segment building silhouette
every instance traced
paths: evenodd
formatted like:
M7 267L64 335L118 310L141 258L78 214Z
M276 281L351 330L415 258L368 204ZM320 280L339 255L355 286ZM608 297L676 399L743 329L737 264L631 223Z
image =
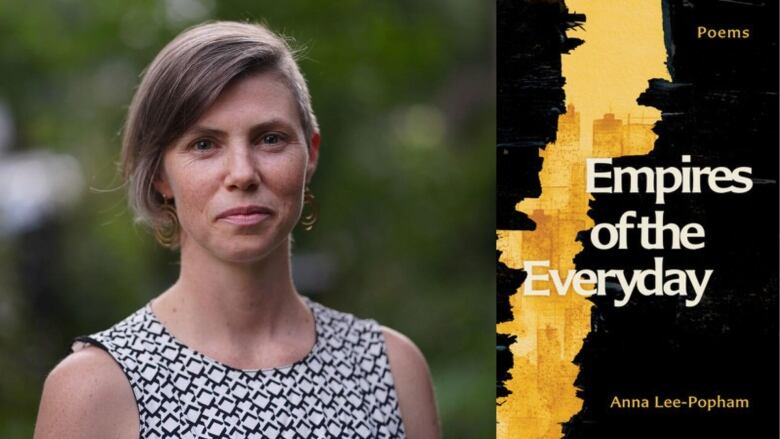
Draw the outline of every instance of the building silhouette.
M652 148L657 135L652 131L653 124L643 123L644 118L632 119L629 113L625 124L622 119L617 119L613 113L605 113L602 119L593 120L592 157L613 157L645 154Z
M605 113L602 119L597 119L593 121L592 148L592 155L595 157L616 157L622 155L623 147L623 123L620 119L616 119L614 113Z

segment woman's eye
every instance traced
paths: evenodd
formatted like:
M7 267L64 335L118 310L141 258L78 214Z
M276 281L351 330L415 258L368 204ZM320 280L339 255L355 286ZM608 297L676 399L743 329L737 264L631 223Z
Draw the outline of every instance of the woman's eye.
M199 140L194 143L193 142L192 149L193 149L197 151L207 151L213 148L213 142L209 140L203 139L204 140Z
M263 143L268 144L276 144L281 142L282 138L279 134L271 133L272 134L267 134L262 137L261 139Z

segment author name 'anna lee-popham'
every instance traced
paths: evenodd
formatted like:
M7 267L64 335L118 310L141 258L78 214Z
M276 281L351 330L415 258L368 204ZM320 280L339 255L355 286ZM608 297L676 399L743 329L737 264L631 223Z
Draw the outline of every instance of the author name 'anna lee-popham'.
M624 211L616 223L604 222L597 224L590 230L589 237L594 248L601 251L631 251L630 242L646 251L696 251L706 247L706 233L703 225L696 222L678 224L668 221L669 217L680 213L674 211L664 212L663 208L668 194L677 193L692 196L706 192L717 194L743 194L751 190L754 184L751 167L699 166L692 164L691 155L681 155L681 166L651 167L636 168L612 166L612 158L589 158L586 162L586 191L590 193L613 194L625 193L640 194L654 194L656 209L652 215L643 216L634 210ZM683 299L686 307L693 307L699 304L714 273L712 269L695 269L665 266L664 256L654 256L652 267L628 270L622 269L570 270L564 274L555 269L550 269L550 261L525 260L522 266L527 275L523 288L523 296L551 296L550 283L558 296L565 296L571 290L583 297L606 296L609 283L622 292L613 299L615 307L625 306L638 291L642 296L676 296Z
M714 410L725 409L750 409L750 402L749 398L744 398L724 397L719 394L712 396L688 395L685 397L677 397L673 398L656 395L641 398L633 397L626 397L614 395L611 400L609 406L610 409L688 409L701 410L709 412Z

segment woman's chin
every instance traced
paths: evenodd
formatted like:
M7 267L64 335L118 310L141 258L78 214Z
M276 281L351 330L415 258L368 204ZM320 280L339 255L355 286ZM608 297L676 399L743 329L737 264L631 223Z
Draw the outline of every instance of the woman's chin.
M285 258L289 257L289 234L287 237L274 239L270 236L251 235L213 236L202 239L194 239L186 234L182 234L181 254L183 259L215 259L222 262L237 264L253 264L279 256Z
M245 264L253 264L271 258L274 254L278 253L283 246L281 242L271 246L269 242L255 242L251 239L243 239L242 241L229 246L216 249L213 253L220 259L228 263ZM283 257L286 257L288 251L285 248Z

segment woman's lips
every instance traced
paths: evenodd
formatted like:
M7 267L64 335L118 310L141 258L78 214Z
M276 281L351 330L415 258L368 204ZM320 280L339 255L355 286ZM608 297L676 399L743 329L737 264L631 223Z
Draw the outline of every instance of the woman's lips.
M269 214L257 213L252 214L238 214L225 216L219 219L235 225L248 226L255 225L261 222L270 216Z
M217 216L217 220L224 221L235 225L244 226L251 226L259 223L271 216L272 212L270 209L260 206L242 206L236 208L228 209Z

